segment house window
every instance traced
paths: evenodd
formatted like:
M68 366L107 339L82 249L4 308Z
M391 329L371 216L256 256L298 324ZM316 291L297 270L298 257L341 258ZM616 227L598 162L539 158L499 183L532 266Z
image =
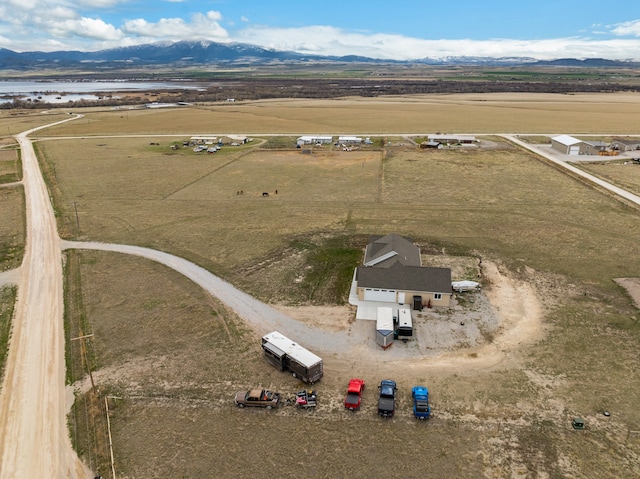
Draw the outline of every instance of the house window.
M442 294L440 293L434 293L434 300L441 300L442 298Z

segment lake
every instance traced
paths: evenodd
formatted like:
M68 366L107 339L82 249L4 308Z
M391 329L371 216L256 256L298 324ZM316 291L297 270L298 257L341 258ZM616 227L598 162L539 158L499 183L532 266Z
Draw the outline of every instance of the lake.
M15 98L26 100L37 100L49 103L61 103L82 100L97 100L101 98L93 93L98 92L103 93L133 91L143 91L176 89L195 90L202 89L200 85L183 82L123 81L114 80L106 81L44 81L0 81L0 98L0 102L11 102Z

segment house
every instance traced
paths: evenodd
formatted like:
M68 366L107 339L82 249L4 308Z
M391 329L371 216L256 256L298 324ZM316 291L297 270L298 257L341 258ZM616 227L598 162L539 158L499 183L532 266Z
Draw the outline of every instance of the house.
M476 136L464 135L428 135L427 139L429 143L430 142L434 142L444 144L472 144L477 142Z
M228 135L230 136L225 136L219 139L219 142L223 144L228 144L234 146L245 144L249 142L249 138L245 136L235 135Z
M218 144L220 141L219 137L215 135L199 135L197 136L192 136L190 139L190 143L188 143L192 145L201 144Z
M372 237L366 248L363 265L356 269L350 302L359 306L365 303L375 304L381 303L409 304L415 309L421 310L425 306L449 306L452 294L451 277L451 270L447 268L424 267L421 263L420 249L408 239L395 234L391 234L381 237Z
M344 145L350 145L361 144L363 141L363 139L359 137L353 136L339 136L338 141L339 144Z
M584 141L584 154L589 155L596 155L607 150L607 144L602 141Z
M640 138L630 139L614 138L612 141L611 146L613 150L624 151L629 151L640 150Z
M297 139L297 145L326 144L331 144L333 140L333 136L319 136L302 136Z
M568 135L559 135L551 139L552 148L564 154L569 155L574 155L585 154L586 147L583 141Z

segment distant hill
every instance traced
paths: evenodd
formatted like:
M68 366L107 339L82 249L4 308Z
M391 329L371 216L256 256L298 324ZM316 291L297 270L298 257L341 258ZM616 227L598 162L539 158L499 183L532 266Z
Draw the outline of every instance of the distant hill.
M549 61L540 61L534 58L504 57L500 58L467 56L417 59L409 61L391 60L382 60L353 55L341 56L306 55L293 52L268 49L249 44L182 41L178 42L164 42L96 51L92 52L70 51L40 52L24 52L20 53L5 49L0 49L0 70L22 70L26 71L53 68L82 68L86 70L105 70L126 68L130 66L184 66L211 65L253 66L268 65L318 63L426 64L439 65L494 65L498 66L513 65L600 67L638 67L640 63L600 59L561 59Z
M640 62L614 60L610 60L601 58L590 58L581 60L572 58L564 58L560 59L545 61L538 61L532 64L538 66L552 66L575 67L604 68L631 67L636 67L640 66Z

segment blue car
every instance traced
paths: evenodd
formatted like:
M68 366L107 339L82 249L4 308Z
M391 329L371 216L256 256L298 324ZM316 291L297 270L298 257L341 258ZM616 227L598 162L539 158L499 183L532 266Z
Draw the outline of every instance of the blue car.
M423 420L429 418L431 413L429 401L429 394L428 389L424 386L415 386L412 388L413 408L414 416L419 419Z

